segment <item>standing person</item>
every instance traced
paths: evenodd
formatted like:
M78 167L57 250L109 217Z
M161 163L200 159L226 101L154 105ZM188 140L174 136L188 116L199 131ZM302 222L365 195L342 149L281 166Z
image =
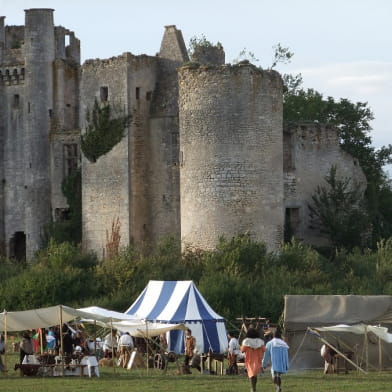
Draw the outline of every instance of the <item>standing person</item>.
M229 342L228 348L229 374L238 374L237 357L237 356L240 352L240 348L238 340L234 335L234 334L230 332L227 334Z
M126 368L130 359L132 350L133 350L134 346L133 340L129 333L130 332L125 332L124 334L120 336L118 344L119 348L120 356L119 362L121 367Z
M321 355L324 360L324 374L327 374L329 371L330 368L333 374L335 371L335 361L336 351L334 350L330 347L324 344L321 349Z
M273 339L267 343L265 355L262 363L263 369L271 362L271 372L274 384L276 385L276 392L282 392L281 383L281 375L287 372L289 366L288 351L289 347L286 342L282 340L281 332L279 330L275 330Z
M189 372L189 362L192 358L196 347L196 340L192 335L192 331L188 328L185 332L185 358L184 363L185 367Z
M246 337L243 341L241 346L241 350L245 355L245 365L247 372L247 374L251 384L251 392L256 392L257 376L261 370L261 365L265 349L264 342L260 337L259 332L253 328L249 328L246 333Z

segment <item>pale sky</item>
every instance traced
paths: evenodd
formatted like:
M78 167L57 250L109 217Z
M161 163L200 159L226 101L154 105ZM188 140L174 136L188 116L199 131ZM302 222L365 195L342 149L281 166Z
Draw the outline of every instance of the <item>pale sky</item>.
M372 123L373 130L372 135L374 146L392 144L391 130L392 90L392 0L192 0L110 0L0 0L0 16L6 16L5 25L24 25L24 9L35 8L54 8L55 25L61 25L73 31L81 41L82 61L91 58L106 58L126 53L154 55L158 52L165 25L176 25L182 32L187 46L191 37L204 35L212 43L221 42L225 50L227 63L233 62L244 47L260 60L254 64L267 68L272 63L273 47L278 43L295 53L290 65L280 65L277 69L283 73L302 73L304 86L313 88L327 96L347 98L354 102L368 102L376 118Z

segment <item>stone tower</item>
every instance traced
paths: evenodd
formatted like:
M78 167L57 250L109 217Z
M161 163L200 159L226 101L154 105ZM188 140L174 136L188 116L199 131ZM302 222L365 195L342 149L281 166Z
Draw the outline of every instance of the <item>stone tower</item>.
M282 124L282 83L280 75L273 71L262 71L250 64L246 63L235 66L184 66L179 70L180 163L181 237L183 244L198 248L213 249L221 235L229 237L248 232L256 239L265 241L270 250L275 248L282 238L283 218L283 155Z
M50 118L53 107L53 62L55 58L55 43L53 9L31 9L26 11L25 40L25 67L26 71L25 96L25 101L27 108L25 119L24 151L25 161L25 221L26 243L26 255L28 260L40 246L44 234L43 229L51 220L50 155L49 133L50 129Z
M79 134L77 113L78 109L78 69L80 61L80 45L73 33L62 27L54 27L53 9L27 9L25 13L25 26L4 26L4 17L0 18L0 175L1 182L0 195L0 240L2 250L7 256L19 259L31 259L35 251L40 248L48 224L67 209L67 203L61 191L62 180L70 173L70 168L75 169L78 165L78 152ZM64 153L68 148L76 153L72 157Z

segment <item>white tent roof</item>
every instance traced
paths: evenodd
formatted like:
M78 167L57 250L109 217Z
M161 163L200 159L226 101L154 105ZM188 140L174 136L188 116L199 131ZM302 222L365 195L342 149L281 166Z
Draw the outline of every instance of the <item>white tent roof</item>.
M64 323L72 320L78 317L83 317L79 311L70 307L63 305L58 305L50 307L30 310L11 312L6 312L0 313L0 331L21 331L25 330L50 327L51 326L60 324L60 320Z
M27 330L41 328L45 328L67 322L78 318L91 322L97 321L101 325L108 327L112 326L117 329L123 332L129 332L133 336L148 337L155 336L173 329L185 329L184 324L168 324L164 325L155 323L146 322L139 319L135 316L117 312L94 306L85 308L76 309L63 305L59 305L50 307L30 310L11 312L6 312L0 313L0 331L6 330L10 332Z
M333 332L349 332L360 335L366 334L367 332L371 332L384 341L388 343L392 343L392 334L388 333L388 329L384 327L367 325L363 324L350 325L342 324L333 326L323 327L314 328L318 331Z
M89 321L90 320L94 321L94 320L102 322L106 324L111 322L123 320L133 321L140 322L141 319L135 315L130 315L123 313L114 311L99 307L95 306L89 306L91 307L79 308L76 310L86 315L83 318Z

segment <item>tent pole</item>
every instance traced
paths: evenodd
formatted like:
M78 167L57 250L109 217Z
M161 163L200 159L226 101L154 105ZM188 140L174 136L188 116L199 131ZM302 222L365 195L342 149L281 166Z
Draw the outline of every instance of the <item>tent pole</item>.
M38 330L40 342L40 352L42 356L43 354L43 328L39 328Z
M368 344L367 329L367 325L365 325L365 346L366 352L365 350L366 362L366 371L370 370L369 369L369 351Z
M382 369L382 344L380 336L378 339L379 356L379 370L381 373Z
M5 328L4 335L4 365L6 369L7 349L7 312L4 308L4 330Z
M96 350L97 352L96 347L97 349L96 345L97 346L96 338L97 339L96 327L97 323L96 325L96 320L94 320L94 356L96 356Z
M323 338L321 336L317 331L312 329L313 328L308 327L308 330L317 336L318 336L321 341L328 346L334 350L347 361L360 371L364 373L365 374L367 374L368 373L358 366L351 360L338 349L331 344Z
M146 328L146 336L145 340L146 344L146 361L147 361L146 365L147 373L147 377L149 374L149 348L148 333L148 329L147 320L145 320Z
M110 319L111 333L111 341L112 345L111 343L112 348L111 346L112 356L113 368L114 374L115 372L115 359L114 352L113 335L113 329L112 318Z
M62 310L62 305L60 305L59 308L60 327L59 329L60 335L60 346L59 355L61 358L61 368L62 376L64 376L64 364L65 358L64 358L63 339L63 334L62 327L63 323Z

